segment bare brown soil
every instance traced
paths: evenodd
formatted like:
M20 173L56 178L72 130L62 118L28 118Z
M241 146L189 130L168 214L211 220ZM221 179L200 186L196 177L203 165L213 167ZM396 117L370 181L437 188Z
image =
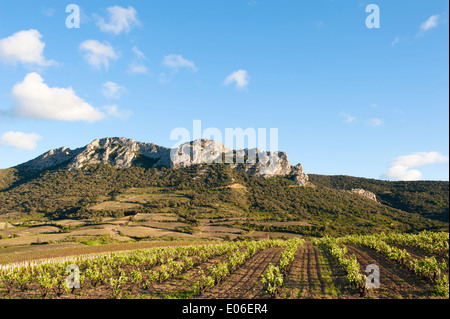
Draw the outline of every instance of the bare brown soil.
M194 292L193 291L193 284L199 280L200 280L202 276L200 272L203 271L206 275L208 271L208 267L216 265L219 263L224 262L228 259L229 255L223 255L211 259L184 273L177 277L160 284L156 284L151 288L149 289L149 293L153 296L162 298L170 296L174 296L172 297L187 295L192 296Z
M306 222L300 221L288 221L286 222L252 222L253 224L258 225L279 226L314 226L311 224Z
M393 261L373 250L365 247L357 247L353 245L347 245L349 254L354 254L360 264L361 272L364 273L367 266L371 264L374 264L378 266L380 270L380 288L375 288L370 290L369 295L370 297L382 299L391 299L430 298L432 289L429 283L421 279L410 270L405 268Z
M299 298L304 299L333 298L331 297L346 298L352 297L346 290L345 273L330 257L322 253L318 248L308 241L299 247L289 272L285 279L285 287L282 291L286 298L295 299Z
M246 187L243 185L238 183L234 183L234 184L229 185L224 188L235 189L242 189L246 190Z
M203 271L207 276L209 267L228 260L229 254L214 257L175 277L161 283L156 283L147 290L129 281L123 290L123 297L140 298L191 298L214 299L260 299L269 298L260 282L262 275L270 263L276 265L280 259L283 247L267 248L257 253L221 283L205 292L202 296L194 296L193 284L201 278L199 271ZM293 262L284 281L281 293L278 298L303 299L342 298L361 298L358 292L347 283L345 272L327 250L314 246L310 241L306 241L297 251ZM360 265L361 272L365 273L366 265L375 264L379 266L381 288L371 289L365 298L389 299L406 298L433 298L431 293L433 289L429 282L420 278L411 271L371 249L347 244L348 256L355 255ZM55 245L53 251L47 249L46 253L60 256L145 248L159 246L186 245L194 242L185 241L177 242L143 242L128 244L119 244L90 247ZM111 298L113 294L109 284L102 284L93 288L88 279L84 286L73 294L67 292L58 298L96 299ZM5 288L0 287L0 297L15 298L42 298L37 283L32 283L27 292L21 292L17 288L10 294L5 294ZM26 255L44 257L37 246L35 251L23 248L18 254L17 258L22 259ZM132 271L132 266L125 265L123 269L127 275ZM55 292L51 292L47 298L56 298ZM9 247L5 254L12 255ZM417 252L417 257L424 256ZM195 242L198 245L205 242Z
M104 209L115 210L124 209L124 210L128 209L132 209L138 207L142 207L141 205L132 203L128 203L112 201L106 201L108 202L103 202L94 206L93 206L89 209L96 210L100 210Z
M222 283L203 295L201 298L212 299L243 299L264 298L265 296L263 286L260 282L263 273L270 263L275 264L279 261L283 248L275 247L277 248L268 248L258 253L242 265L236 272L231 275Z
M134 284L128 279L122 290L122 296L136 298L152 299L159 298L165 298L174 295L179 298L183 298L183 294L188 294L192 291L191 287L194 282L200 278L199 271L202 270L206 272L207 267L214 265L227 259L228 255L219 256L213 257L205 262L198 264L192 269L174 278L159 283L155 283L147 289L143 289L142 285ZM20 291L16 289L7 295L11 299L49 298L53 299L57 298L62 299L108 299L113 298L113 288L106 283L102 283L94 286L88 278L82 285L81 289L76 289L74 293L64 292L61 296L57 296L54 290L50 291L46 297L43 297L36 282L29 284L26 291ZM128 275L136 268L129 265L124 265L123 272ZM5 289L0 289L0 296L6 294ZM150 269L159 270L161 266L157 266ZM194 263L198 262L198 258L194 256Z

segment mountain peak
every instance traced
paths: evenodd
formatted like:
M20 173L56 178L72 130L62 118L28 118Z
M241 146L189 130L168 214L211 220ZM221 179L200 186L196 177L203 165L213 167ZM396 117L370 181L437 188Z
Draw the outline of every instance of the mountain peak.
M56 167L66 162L70 161L73 157L79 150L79 149L73 151L66 147L62 147L55 149L51 150L41 155L34 159L22 164L18 165L16 168L26 173L33 173Z
M27 173L37 173L44 170L60 167L70 170L83 169L90 165L108 164L123 169L133 166L180 168L201 164L224 163L242 172L261 177L282 176L291 176L298 185L305 186L309 177L304 173L302 165L291 166L286 153L282 152L268 152L255 149L240 149L234 150L217 141L208 139L199 139L182 144L177 148L172 149L149 143L138 142L128 138L120 137L105 137L107 138L96 139L84 147L73 150L63 147L47 152L32 160L16 167Z

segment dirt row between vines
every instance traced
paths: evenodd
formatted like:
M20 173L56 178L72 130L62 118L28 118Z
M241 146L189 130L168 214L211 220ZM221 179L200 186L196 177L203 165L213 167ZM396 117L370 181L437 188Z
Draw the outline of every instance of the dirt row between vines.
M130 277L123 290L123 295L135 298L164 298L172 296L183 298L188 294L192 292L192 284L201 277L198 272L202 270L206 272L208 267L227 260L229 255L223 255L219 256L215 256L197 265L193 268L184 272L178 276L169 279L160 283L155 283L147 289L144 289L139 285L130 282ZM100 284L93 288L88 280L82 285L81 289L76 289L75 294L65 293L58 299L98 299L111 298L112 294L112 288L107 284ZM28 291L22 292L16 290L7 296L14 298L35 298L39 296L36 283L32 283L29 287ZM124 269L125 274L129 275L135 267L126 265ZM53 292L51 292L49 298L56 298ZM161 266L157 266L150 269L157 270Z
M317 247L308 241L299 247L289 272L285 279L283 290L281 297L291 299L310 299L333 298L355 298L355 292L348 287L345 277L346 274L333 258L329 255L327 251L322 251Z
M232 274L223 282L219 285L214 287L209 291L204 294L201 298L210 299L245 299L266 298L263 286L260 282L262 275L270 263L276 265L281 257L281 253L284 248L278 247L266 249L258 253L244 263L236 272Z
M163 298L168 297L177 297L181 298L188 297L192 297L193 291L193 284L199 280L200 280L202 276L200 272L202 271L206 274L208 274L208 267L213 266L226 261L229 257L228 253L227 255L218 256L208 260L207 261L180 275L175 278L169 279L169 280L159 284L157 283L152 286L149 290L149 294L155 296Z
M268 298L260 281L262 275L270 264L278 265L284 247L275 247L262 250L249 259L239 268L218 285L209 289L201 296L193 296L193 284L202 278L201 270L208 276L208 267L227 261L229 254L214 257L175 277L161 283L156 283L146 291L130 282L126 284L123 295L135 298L182 298L225 299L255 299ZM292 264L285 278L279 298L298 299L347 298L360 298L359 293L347 283L345 272L327 250L313 245L309 240L298 248ZM428 281L422 279L409 270L371 249L354 245L346 245L348 252L348 256L355 255L360 266L361 273L365 273L366 265L375 264L380 268L380 288L370 290L367 298L393 299L400 298L430 298L433 288ZM65 294L59 298L89 299L94 298L110 298L112 291L108 285L101 285L94 288L87 284L75 294ZM15 291L9 296L15 298L32 298L38 296L35 283L27 293ZM133 267L127 267L124 272L129 274ZM425 255L417 254L412 257L422 257Z
M371 289L369 293L370 297L382 299L413 298L430 298L432 289L430 284L416 275L410 270L403 267L394 261L390 260L385 256L369 248L363 247L359 247L352 245L347 245L348 253L355 255L360 265L362 274L368 265L374 264L378 266L380 271L380 287L375 289Z
M270 263L277 265L284 247L267 248L257 253L243 264L237 271L230 275L220 284L207 291L201 296L192 296L192 285L201 278L200 269L208 275L208 267L213 266L228 259L228 255L213 258L183 274L160 284L156 284L143 294L159 298L172 297L181 298L192 297L206 299L253 299L268 298L260 281L262 275ZM337 298L346 299L360 298L359 293L347 283L345 271L340 267L335 259L325 250L323 250L307 241L299 247L285 280L280 298L305 299ZM359 263L363 274L367 265L376 263L380 268L380 288L370 290L368 297L384 299L407 298L430 298L432 287L427 281L421 279L408 269L404 268L395 262L369 248L347 245L349 255L354 254Z

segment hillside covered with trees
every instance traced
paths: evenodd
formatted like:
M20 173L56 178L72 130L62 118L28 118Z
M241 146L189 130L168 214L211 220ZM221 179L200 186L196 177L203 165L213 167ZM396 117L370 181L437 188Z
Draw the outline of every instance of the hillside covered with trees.
M1 172L4 190L0 192L0 216L9 213L40 214L49 219L72 218L87 218L167 211L173 212L183 218L194 222L201 218L240 218L244 221L254 220L277 221L301 221L310 226L296 226L289 229L272 229L320 236L325 234L372 233L386 231L416 232L423 230L449 230L445 218L427 218L444 215L446 208L448 221L448 199L444 201L445 183L418 183L416 189L413 184L373 182L362 179L335 179L313 175L310 180L316 186L301 188L288 178L278 177L266 179L245 174L222 164L192 166L181 169L131 167L127 169L118 169L108 165L95 165L83 170L59 170L45 171L38 175L20 178L13 172ZM130 189L152 187L158 195L145 202L136 201L132 208L118 209L92 209L100 203L113 200ZM380 198L381 203L341 190L359 187L375 192ZM403 198L411 198L404 206L396 205L395 198L400 204ZM428 211L415 211L411 208L421 206ZM240 185L236 189L229 185ZM248 227L255 227L249 222Z
M309 174L310 182L318 186L344 190L350 190L356 188L361 188L375 193L380 203L408 212L417 213L425 217L437 220L449 222L449 181L386 181L338 175L339 176L333 176L317 175Z

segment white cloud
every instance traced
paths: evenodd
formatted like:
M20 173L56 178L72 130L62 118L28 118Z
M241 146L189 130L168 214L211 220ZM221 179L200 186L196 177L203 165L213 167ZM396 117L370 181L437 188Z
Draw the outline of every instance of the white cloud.
M134 64L130 64L128 70L129 73L138 74L146 74L148 73L148 69L145 65L139 64L132 63Z
M434 28L438 25L439 15L434 15L430 17L427 20L421 24L420 29L422 31L427 31Z
M93 122L103 118L104 114L97 110L75 94L74 90L70 87L66 88L49 87L44 81L42 77L38 74L33 72L26 75L23 81L17 84L13 87L11 96L14 100L13 112L18 116L23 117L39 119L70 121L84 121Z
M449 157L441 154L437 152L420 152L410 155L400 156L394 159L389 163L389 167L387 171L382 175L382 178L390 179L395 180L419 180L422 178L422 174L419 170L411 168L432 164L441 163L449 163Z
M20 31L6 38L0 39L0 61L12 64L22 63L27 65L48 66L55 64L55 61L45 59L43 52L45 47L45 43L41 41L42 35L35 29L24 31Z
M142 24L137 17L137 11L132 7L125 8L118 6L108 7L107 9L109 16L109 21L107 24L103 18L98 18L97 24L102 32L111 32L117 35L123 32L129 33L133 27Z
M437 152L420 152L410 155L402 156L398 157L391 161L391 165L402 165L410 167L414 167L437 163L445 163L449 161L449 158Z
M188 68L192 70L192 71L196 71L199 69L195 66L194 62L183 58L182 55L172 54L165 56L163 60L163 65L164 65L171 68L176 72L177 72L179 68Z
M378 118L374 118L370 119L367 123L367 125L375 127L381 126L383 124L383 120Z
M134 62L129 65L128 69L128 73L137 74L148 74L148 67L143 64L139 61L146 60L147 60L146 55L135 46L132 49L136 57L134 60Z
M42 137L35 133L27 133L10 131L3 134L0 138L0 145L4 145L16 148L18 149L33 150L37 147L37 141L42 139Z
M110 60L117 60L118 57L114 49L108 42L102 43L96 40L86 40L80 44L79 49L85 52L84 57L87 63L95 68L100 69L103 67L108 68L109 66Z
M122 94L127 92L126 88L121 86L116 83L109 81L106 82L102 84L102 92L105 97L111 99L119 99L121 95Z
M109 116L110 116L122 119L126 119L132 115L132 112L128 110L119 110L118 106L116 105L111 105L109 106L104 106L103 108Z
M388 169L384 174L382 177L391 180L397 180L408 181L419 180L422 178L422 174L419 170L415 169L409 169L408 167L402 166L398 165L400 166L393 166Z
M245 88L249 83L249 77L247 71L245 70L240 69L228 75L224 81L224 84L227 85L234 83L236 84L236 88L241 89Z
M135 54L137 58L141 60L142 59L146 59L146 58L145 54L141 51L135 46L132 49L132 50Z
M356 117L350 115L342 112L343 113L340 113L341 116L345 118L345 123L351 123L355 121L356 121Z

